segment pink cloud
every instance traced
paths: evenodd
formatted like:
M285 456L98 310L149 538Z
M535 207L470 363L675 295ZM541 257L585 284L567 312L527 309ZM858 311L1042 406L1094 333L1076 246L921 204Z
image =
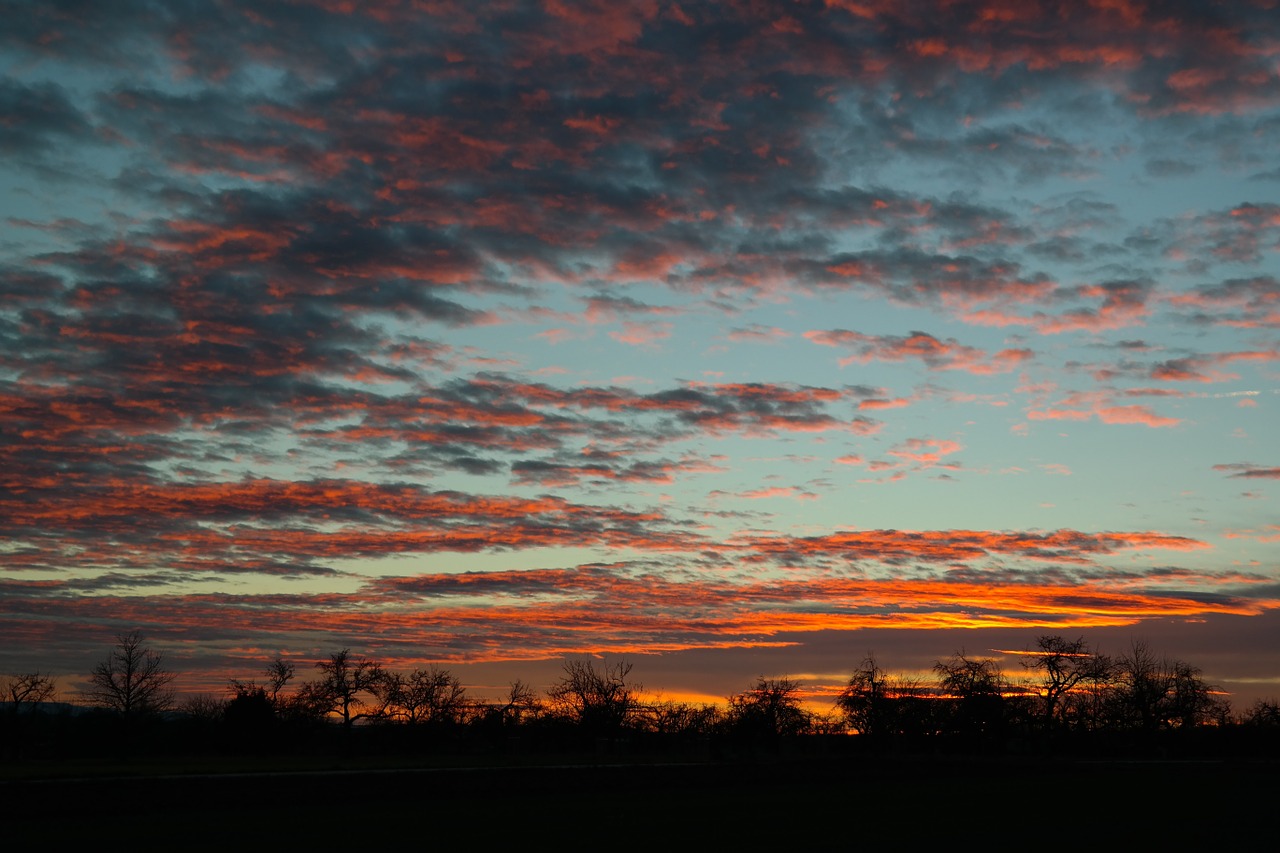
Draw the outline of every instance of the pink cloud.
M926 332L914 331L905 336L876 336L843 329L805 331L804 337L815 344L851 350L852 354L839 359L838 364L843 367L856 363L864 364L873 361L896 362L919 360L931 370L961 370L977 375L988 375L1010 372L1034 357L1034 352L1028 349L1006 349L992 355L981 349L961 344L954 339L940 339Z
M750 499L791 498L802 500L816 500L818 496L814 493L805 491L795 487L770 487L738 493L738 497Z
M1153 412L1149 407L1138 405L1099 407L1096 411L1097 416L1105 423L1112 424L1141 424L1151 427L1169 427L1176 426L1181 423L1181 419L1160 416Z
M737 342L764 343L772 343L790 337L790 333L778 327L755 325L744 328L739 328L731 330L728 335L729 340Z
M908 460L929 465L935 464L941 461L943 457L960 451L964 447L957 442L949 440L927 439L912 438L888 451L889 455Z
M624 344L652 348L656 347L658 342L671 337L673 324L669 323L643 323L623 322L624 331L612 331L608 334L614 339Z
M1162 416L1153 411L1150 407L1142 405L1113 405L1107 395L1099 393L1076 393L1068 396L1053 406L1027 410L1027 419L1037 421L1052 420L1086 421L1096 417L1100 421L1107 424L1140 424L1155 428L1176 426L1182 423L1180 419Z
M573 334L570 330L562 328L553 328L537 333L535 337L543 339L548 343L554 345L573 339Z

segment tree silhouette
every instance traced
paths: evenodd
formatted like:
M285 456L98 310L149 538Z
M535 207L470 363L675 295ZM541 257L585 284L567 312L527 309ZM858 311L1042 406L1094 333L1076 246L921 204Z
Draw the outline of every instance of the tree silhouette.
M353 659L348 648L329 655L328 661L319 661L314 665L321 671L321 679L304 684L295 698L299 704L323 715L336 714L341 718L343 726L348 729L358 720L376 715L382 709L371 706L364 697L375 696L386 675L380 663L369 659Z
M873 752L988 750L1015 733L1019 750L1037 744L1062 745L1069 729L1071 749L1112 751L1119 744L1148 748L1200 750L1215 742L1236 750L1274 744L1280 718L1274 700L1234 715L1192 664L1156 655L1143 641L1115 660L1094 651L1083 640L1043 634L1025 648L1026 677L1010 682L994 660L958 653L935 664L935 678L909 678L887 672L868 653L835 700L835 713L820 714L805 705L801 684L790 678L759 678L752 687L712 706L640 697L628 662L607 663L597 659L568 660L545 700L522 682L514 682L506 699L475 702L449 670L433 666L400 675L344 649L315 664L319 676L288 696L294 665L278 657L256 681L231 680L228 702L197 695L181 705L186 714L154 714L175 707L171 674L137 632L119 635L108 657L96 667L82 696L128 720L152 715L131 725L90 714L84 724L68 715L0 713L1 739L0 750L15 755L35 744L69 743L61 733L87 725L109 727L116 737L101 742L131 748L145 735L165 734L159 743L270 750L305 748L326 738L311 724L340 721L346 731L363 718L418 725L385 727L340 740L345 749L446 743L449 748L544 749L571 745L615 749L623 742L648 750L786 749L803 735L806 750L855 741L816 736L856 731L858 748ZM53 678L37 672L0 679L0 709L31 707L53 695ZM72 746L58 749L82 749L86 740L77 735ZM1176 731L1199 728L1187 738Z
M803 707L800 700L800 684L789 678L769 679L761 676L751 689L729 697L728 721L730 726L738 732L770 739L780 737L797 735L805 732L810 728L811 716Z
M1280 700L1258 699L1243 716L1241 721L1248 726L1265 729L1280 730Z
M1003 724L1004 694L1007 684L1005 676L993 659L970 658L961 650L946 661L938 661L934 668L939 677L939 688L956 702L953 727L958 732L982 736L994 734Z
M1114 696L1115 715L1123 727L1152 731L1160 726L1161 707L1168 689L1162 663L1144 641L1135 641L1128 652L1121 656L1117 673L1117 684Z
M1183 728L1201 724L1210 716L1215 704L1213 693L1215 689L1202 680L1200 669L1182 660L1162 658L1157 661L1144 643L1135 643L1131 654L1122 658L1119 677L1121 701L1128 704L1144 730L1155 728Z
M1041 718L1046 728L1051 728L1061 722L1066 708L1066 698L1072 691L1085 686L1091 686L1095 692L1109 681L1115 670L1115 664L1109 657L1093 652L1082 637L1070 642L1059 636L1042 635L1037 639L1036 648L1023 665L1040 673L1040 681L1035 685L1042 699Z
M883 670L872 655L867 655L836 699L835 704L846 725L861 734L871 737L900 736L919 736L933 733L937 702L933 700L936 693L919 679L890 674Z
M235 695L228 701L223 712L224 720L232 731L243 737L260 737L268 733L276 722L276 709L265 689L259 686L237 683Z
M596 669L592 661L587 660L566 660L563 666L564 675L547 691L554 713L577 724L586 731L598 734L615 734L629 723L637 704L635 693L640 687L627 682L633 664L623 661Z
M295 664L278 656L266 668L265 672L267 679L267 683L264 688L264 692L274 708L278 711L281 704L284 700L282 693L285 687L293 678L295 674Z
M1111 721L1116 727L1151 732L1163 729L1191 727L1203 723L1210 715L1215 705L1212 688L1202 680L1200 670L1184 661L1158 657L1144 641L1134 641L1129 652L1121 656L1117 664L1114 688L1111 692Z
M648 729L659 736L679 736L686 737L708 735L722 722L721 709L714 705L698 704L668 700L659 700L648 705L645 710Z
M511 683L507 696L502 703L488 706L487 713L503 726L514 726L519 725L538 715L543 709L542 703L537 693L531 686L520 680Z
M1169 689L1166 702L1165 724L1171 727L1192 727L1202 724L1212 716L1217 704L1213 695L1216 689L1205 682L1201 677L1201 670L1185 661L1174 660L1169 663Z
M465 687L447 670L433 666L428 669L416 669L408 674L388 673L371 688L381 701L384 718L412 724L450 725L459 722L466 705Z
M878 666L874 656L868 655L851 676L846 686L837 698L835 703L848 725L860 734L868 736L878 736L885 733L890 701L890 683L888 674Z
M56 691L56 687L52 677L37 671L9 677L0 689L0 695L11 704L11 710L18 712L25 706L34 707L51 699Z
M232 701L242 700L242 706L257 708L264 702L272 716L290 716L289 712L292 702L291 698L283 694L284 688L295 676L295 665L279 656L266 666L264 672L266 679L265 685L259 685L255 680L243 681L234 678L228 683L234 695Z
M224 719L228 701L205 693L185 696L177 705L177 709L182 715L191 720L198 720L206 722L220 722Z
M95 666L89 677L89 686L83 694L93 704L116 711L127 718L162 712L171 709L175 702L175 695L170 686L176 675L164 668L161 655L143 646L141 633L135 631L117 636L117 643L106 659Z
M52 677L37 671L8 677L0 681L0 704L8 704L7 713L0 716L0 765L8 758L21 756L38 743L40 738L33 736L38 729L40 715L35 714L42 704L53 698L56 688Z

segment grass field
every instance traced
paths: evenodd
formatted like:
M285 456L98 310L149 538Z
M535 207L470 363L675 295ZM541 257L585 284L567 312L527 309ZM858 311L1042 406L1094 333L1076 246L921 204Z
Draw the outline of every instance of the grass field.
M211 849L305 843L365 849L372 843L411 842L411 849L430 849L452 838L486 849L562 847L578 850L721 849L730 846L825 850L887 844L906 846L1028 846L1039 851L1122 844L1138 851L1206 846L1215 851L1246 846L1253 837L1273 837L1280 766L1273 762L1107 762L992 760L778 760L692 764L585 763L550 766L395 768L373 769L332 763L329 768L268 772L29 779L0 783L8 841L103 845L124 833L128 849Z

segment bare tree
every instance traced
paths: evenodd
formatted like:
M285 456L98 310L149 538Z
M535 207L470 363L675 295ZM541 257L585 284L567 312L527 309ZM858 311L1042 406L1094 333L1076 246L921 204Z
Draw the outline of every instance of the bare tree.
M1160 706L1167 692L1162 663L1145 641L1134 641L1129 652L1120 656L1117 674L1117 686L1114 692L1115 716L1121 726L1149 731L1157 729L1160 724Z
M729 697L728 722L730 726L742 732L767 737L791 736L808 732L813 716L802 706L800 694L801 684L787 677L769 679L761 676L753 688Z
M934 669L939 676L941 689L955 698L965 698L983 696L1000 696L1005 686L1005 677L994 659L982 658L970 658L961 650L953 655L949 660L936 662Z
M872 655L868 655L850 677L849 681L835 701L835 706L846 725L861 734L873 737L910 735L918 736L933 732L936 709L935 692L920 679L890 674L883 670Z
M365 697L375 697L386 676L381 664L369 659L353 659L348 648L329 655L329 660L316 662L316 667L322 674L320 679L304 684L295 699L298 704L323 714L338 714L345 728L350 728L357 720L377 715L382 709L369 703Z
M53 698L56 688L53 678L47 674L37 671L9 677L0 688L0 693L7 702L11 703L11 709L16 712L22 710L23 706L34 707Z
M1008 685L1005 677L995 660L969 657L962 651L956 653L947 661L938 661L934 668L939 677L939 688L956 703L952 723L957 731L978 735L990 735L1004 723L1004 694Z
M266 667L267 684L263 689L273 707L278 708L283 699L281 695L285 687L295 674L295 667L293 663L278 656Z
M166 711L174 706L176 697L170 685L177 675L164 668L162 656L142 644L142 636L138 631L117 635L117 643L106 659L98 664L89 675L89 688L83 694L93 704L116 711L127 718Z
M497 708L499 717L504 724L517 725L536 715L542 711L542 704L536 691L529 685L519 679L511 683L505 702Z
M645 707L647 725L650 730L659 735L668 736L690 736L709 735L722 721L721 709L713 704L697 704L667 700L658 700Z
M487 730L494 735L499 730L517 727L540 714L544 709L543 703L535 690L522 681L518 680L511 683L507 695L502 699L486 701L469 702L466 711L466 722Z
M266 684L261 686L256 680L242 681L234 678L228 683L235 698L260 696L268 704L274 714L280 715L289 703L288 697L282 695L285 687L295 674L295 665L279 656L265 667Z
M397 719L410 724L429 724L444 725L457 723L465 710L465 689L459 680L447 670L433 666L428 669L417 669L407 675L388 672L373 689L382 702L383 712L387 719Z
M600 670L589 660L566 660L563 667L564 675L548 690L553 712L578 724L584 729L600 733L614 733L630 722L637 705L636 694L639 686L626 682L633 665L627 662L619 662L611 666L604 664Z
M1212 712L1214 705L1213 689L1203 681L1199 669L1183 661L1157 657L1144 641L1135 641L1128 653L1121 656L1118 662L1113 697L1115 720L1122 727L1134 728L1149 732L1166 728L1190 727L1204 722Z
M224 719L228 704L226 700L202 693L186 697L179 705L179 710L189 718L209 722L220 721Z
M1070 642L1059 636L1044 635L1038 638L1035 649L1023 665L1040 673L1040 681L1034 686L1042 699L1042 720L1046 726L1053 726L1061 720L1066 704L1064 700L1073 690L1089 688L1095 692L1110 680L1115 670L1115 665L1110 657L1093 652L1082 637Z
M1259 728L1280 730L1280 700L1270 699L1258 699L1254 704L1241 718L1241 722L1245 725Z
M869 654L851 676L846 686L838 696L835 703L848 725L862 735L877 736L885 733L890 701L890 680L886 672L879 667L873 655Z

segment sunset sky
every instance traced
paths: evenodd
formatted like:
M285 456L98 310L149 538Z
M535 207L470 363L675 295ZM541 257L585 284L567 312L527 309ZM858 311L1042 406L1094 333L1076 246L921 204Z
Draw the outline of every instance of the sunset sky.
M644 686L670 696L722 698L763 676L795 676L818 694L838 688L869 652L889 671L920 673L957 650L983 656L1055 633L1121 654L1136 640L1196 665L1240 707L1280 694L1280 13L1276 0L1219 3L1092 0L693 2L597 0L2 3L0 43L0 672L53 671L68 695L121 632L138 629L191 689L216 693L279 654L308 666L344 646L399 669L446 665L478 696L498 694L517 677L545 690L568 655L629 659Z

